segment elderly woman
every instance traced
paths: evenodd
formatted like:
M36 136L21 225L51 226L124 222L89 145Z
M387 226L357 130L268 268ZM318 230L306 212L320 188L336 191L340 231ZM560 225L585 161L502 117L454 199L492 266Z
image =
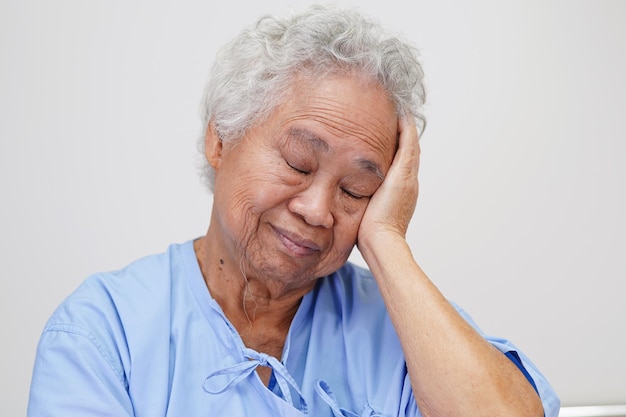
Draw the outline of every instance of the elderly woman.
M547 382L527 358L506 340L484 337L463 311L448 302L415 262L405 238L418 193L419 130L424 126L420 110L424 96L421 70L413 49L354 12L315 7L287 20L264 18L221 50L209 79L204 102L203 154L207 162L206 176L215 196L207 235L183 244L171 246L166 253L145 258L121 270L92 276L60 306L47 324L40 340L31 391L28 416L338 416L557 416L558 400ZM356 243L372 272L346 262Z

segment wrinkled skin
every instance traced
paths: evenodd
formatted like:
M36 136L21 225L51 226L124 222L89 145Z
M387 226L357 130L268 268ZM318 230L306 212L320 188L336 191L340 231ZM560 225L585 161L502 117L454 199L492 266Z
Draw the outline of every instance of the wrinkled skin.
M263 122L248 131L238 144L222 144L212 131L207 136L207 157L216 170L214 209L209 237L219 244L220 257L230 265L243 271L249 280L257 279L269 287L275 298L292 292L308 291L315 279L333 272L345 263L359 235L359 227L371 197L382 183L392 161L397 144L398 118L385 92L381 88L354 77L342 76L316 82L309 80L299 81L287 100ZM371 223L388 216L384 214L373 214ZM407 222L411 214L402 213L403 218L394 223Z

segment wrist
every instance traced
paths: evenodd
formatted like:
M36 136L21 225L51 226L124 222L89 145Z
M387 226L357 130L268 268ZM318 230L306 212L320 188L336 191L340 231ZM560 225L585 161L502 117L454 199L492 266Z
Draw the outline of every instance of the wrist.
M408 257L412 258L409 246L403 234L392 230L380 230L369 232L359 236L357 246L367 264L373 272L385 263L389 262L393 263L400 259Z

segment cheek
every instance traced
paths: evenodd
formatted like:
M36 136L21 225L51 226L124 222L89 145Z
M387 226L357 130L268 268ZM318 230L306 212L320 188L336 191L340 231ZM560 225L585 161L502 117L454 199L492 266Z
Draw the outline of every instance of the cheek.
M222 217L226 219L230 230L235 230L244 245L257 230L265 213L275 208L289 199L290 188L282 183L280 177L266 170L262 172L251 172L247 170L241 170L236 173L237 181L230 182L228 188L224 187L219 190L222 196L227 196L220 206ZM216 187L216 196L218 191Z
M255 157L250 156L248 151L233 157L216 178L216 186L219 179L223 179L223 186L219 188L223 195L228 195L230 209L247 216L249 211L259 213L266 207L271 206L277 195L277 186L282 182L280 176L276 174L281 171L274 160L268 157L264 149L255 149Z
M356 234L351 230L337 230L332 249L322 261L317 264L317 268L316 275L321 276L327 275L335 271L345 264L349 257L356 243Z
M342 217L345 219L344 222L348 223L347 227L358 227L365 212L369 199L365 198L359 199L355 199L345 194L342 190L338 190L337 205L341 210Z
M234 241L236 246L248 241L258 223L258 216L255 212L253 205L245 194L234 189L230 189L227 193L222 192L217 194L218 190L216 188L216 195L223 197L216 201L215 200L214 205L217 209L218 214L217 221L221 223L221 228L226 235L228 235L230 240ZM223 198L226 194L227 198Z
M254 218L258 217L260 212L258 197L258 195L251 193L250 190L245 187L240 187L238 188L234 188L230 191L228 204L226 208L229 217L237 219L243 224L248 224Z
M355 215L342 217L336 224L334 230L333 257L344 261L350 254L356 242L360 223L363 214L363 210L359 210Z
M246 239L258 222L259 211L257 197L254 192L255 188L247 186L253 177L244 169L238 171L227 169L222 169L216 176L214 195L214 207L217 211L219 220L223 225L223 230L237 241Z

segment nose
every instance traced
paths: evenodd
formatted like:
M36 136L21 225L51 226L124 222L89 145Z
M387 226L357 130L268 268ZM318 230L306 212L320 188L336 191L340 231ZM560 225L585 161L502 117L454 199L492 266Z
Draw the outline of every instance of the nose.
M299 215L309 224L313 226L321 226L327 228L331 228L334 223L334 218L331 210L333 193L331 187L321 183L313 183L307 188L299 193L290 200L288 206L291 211Z

